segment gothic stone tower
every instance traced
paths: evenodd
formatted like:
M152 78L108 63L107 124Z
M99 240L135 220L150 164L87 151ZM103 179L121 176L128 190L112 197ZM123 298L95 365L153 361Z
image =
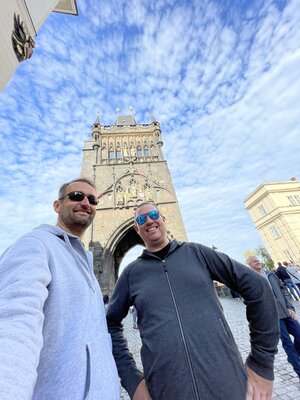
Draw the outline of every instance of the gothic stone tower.
M115 125L101 125L98 116L93 126L91 138L85 142L81 176L90 178L94 181L100 193L100 198L93 224L86 233L84 240L85 244L94 252L94 268L96 276L104 293L109 293L114 289L120 263L127 251L137 244L143 244L133 228L134 222L134 210L137 205L145 201L153 201L158 205L166 220L169 237L181 240L187 240L183 223L178 203L167 164L162 152L162 143L160 124L152 117L151 124L137 124L132 115L119 115Z

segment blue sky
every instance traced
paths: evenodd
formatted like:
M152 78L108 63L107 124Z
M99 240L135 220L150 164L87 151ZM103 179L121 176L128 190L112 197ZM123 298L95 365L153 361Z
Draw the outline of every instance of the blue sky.
M243 251L261 244L260 238L243 204L243 199L263 182L286 181L295 175L300 180L300 137L299 133L300 111L300 10L298 0L250 1L246 0L128 1L78 0L78 17L52 13L39 31L33 56L29 61L23 62L7 86L0 94L0 133L1 137L0 172L1 176L0 253L24 232L41 223L55 223L56 217L51 207L60 184L79 175L84 141L89 137L98 112L102 124L114 124L116 117L116 107L123 114L127 114L130 106L138 123L150 123L150 111L161 124L164 143L163 150L169 166L189 240L214 246L243 262Z

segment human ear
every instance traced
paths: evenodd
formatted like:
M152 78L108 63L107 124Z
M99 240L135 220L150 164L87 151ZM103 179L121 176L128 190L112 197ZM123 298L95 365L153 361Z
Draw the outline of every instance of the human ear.
M134 228L137 233L138 234L139 234L138 227L136 223L134 223Z
M55 212L59 214L60 210L60 208L61 202L59 200L55 200L53 203L53 207Z

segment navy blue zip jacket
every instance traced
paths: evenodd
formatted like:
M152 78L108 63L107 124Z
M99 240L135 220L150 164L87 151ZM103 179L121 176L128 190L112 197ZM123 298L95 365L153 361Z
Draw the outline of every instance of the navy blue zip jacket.
M132 398L137 386L143 377L128 350L121 322L128 312L129 307L134 304L137 310L139 328L142 341L141 355L146 383L153 400L244 400L246 393L247 375L239 352L225 318L214 287L213 280L219 281L241 294L247 307L247 315L250 331L251 351L246 361L249 367L266 379L273 379L273 365L279 337L278 315L273 295L268 283L265 279L249 268L231 259L226 255L199 244L173 241L164 261L145 250L139 258L127 266L118 280L107 311L107 319L113 345L113 351L122 385Z

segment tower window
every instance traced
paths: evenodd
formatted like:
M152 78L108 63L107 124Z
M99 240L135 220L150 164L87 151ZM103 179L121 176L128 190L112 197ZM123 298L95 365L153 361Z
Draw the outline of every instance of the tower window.
M121 152L121 150L119 149L117 149L116 154L116 158L119 159L122 157Z
M143 155L142 150L139 146L137 149L137 157L142 157Z

